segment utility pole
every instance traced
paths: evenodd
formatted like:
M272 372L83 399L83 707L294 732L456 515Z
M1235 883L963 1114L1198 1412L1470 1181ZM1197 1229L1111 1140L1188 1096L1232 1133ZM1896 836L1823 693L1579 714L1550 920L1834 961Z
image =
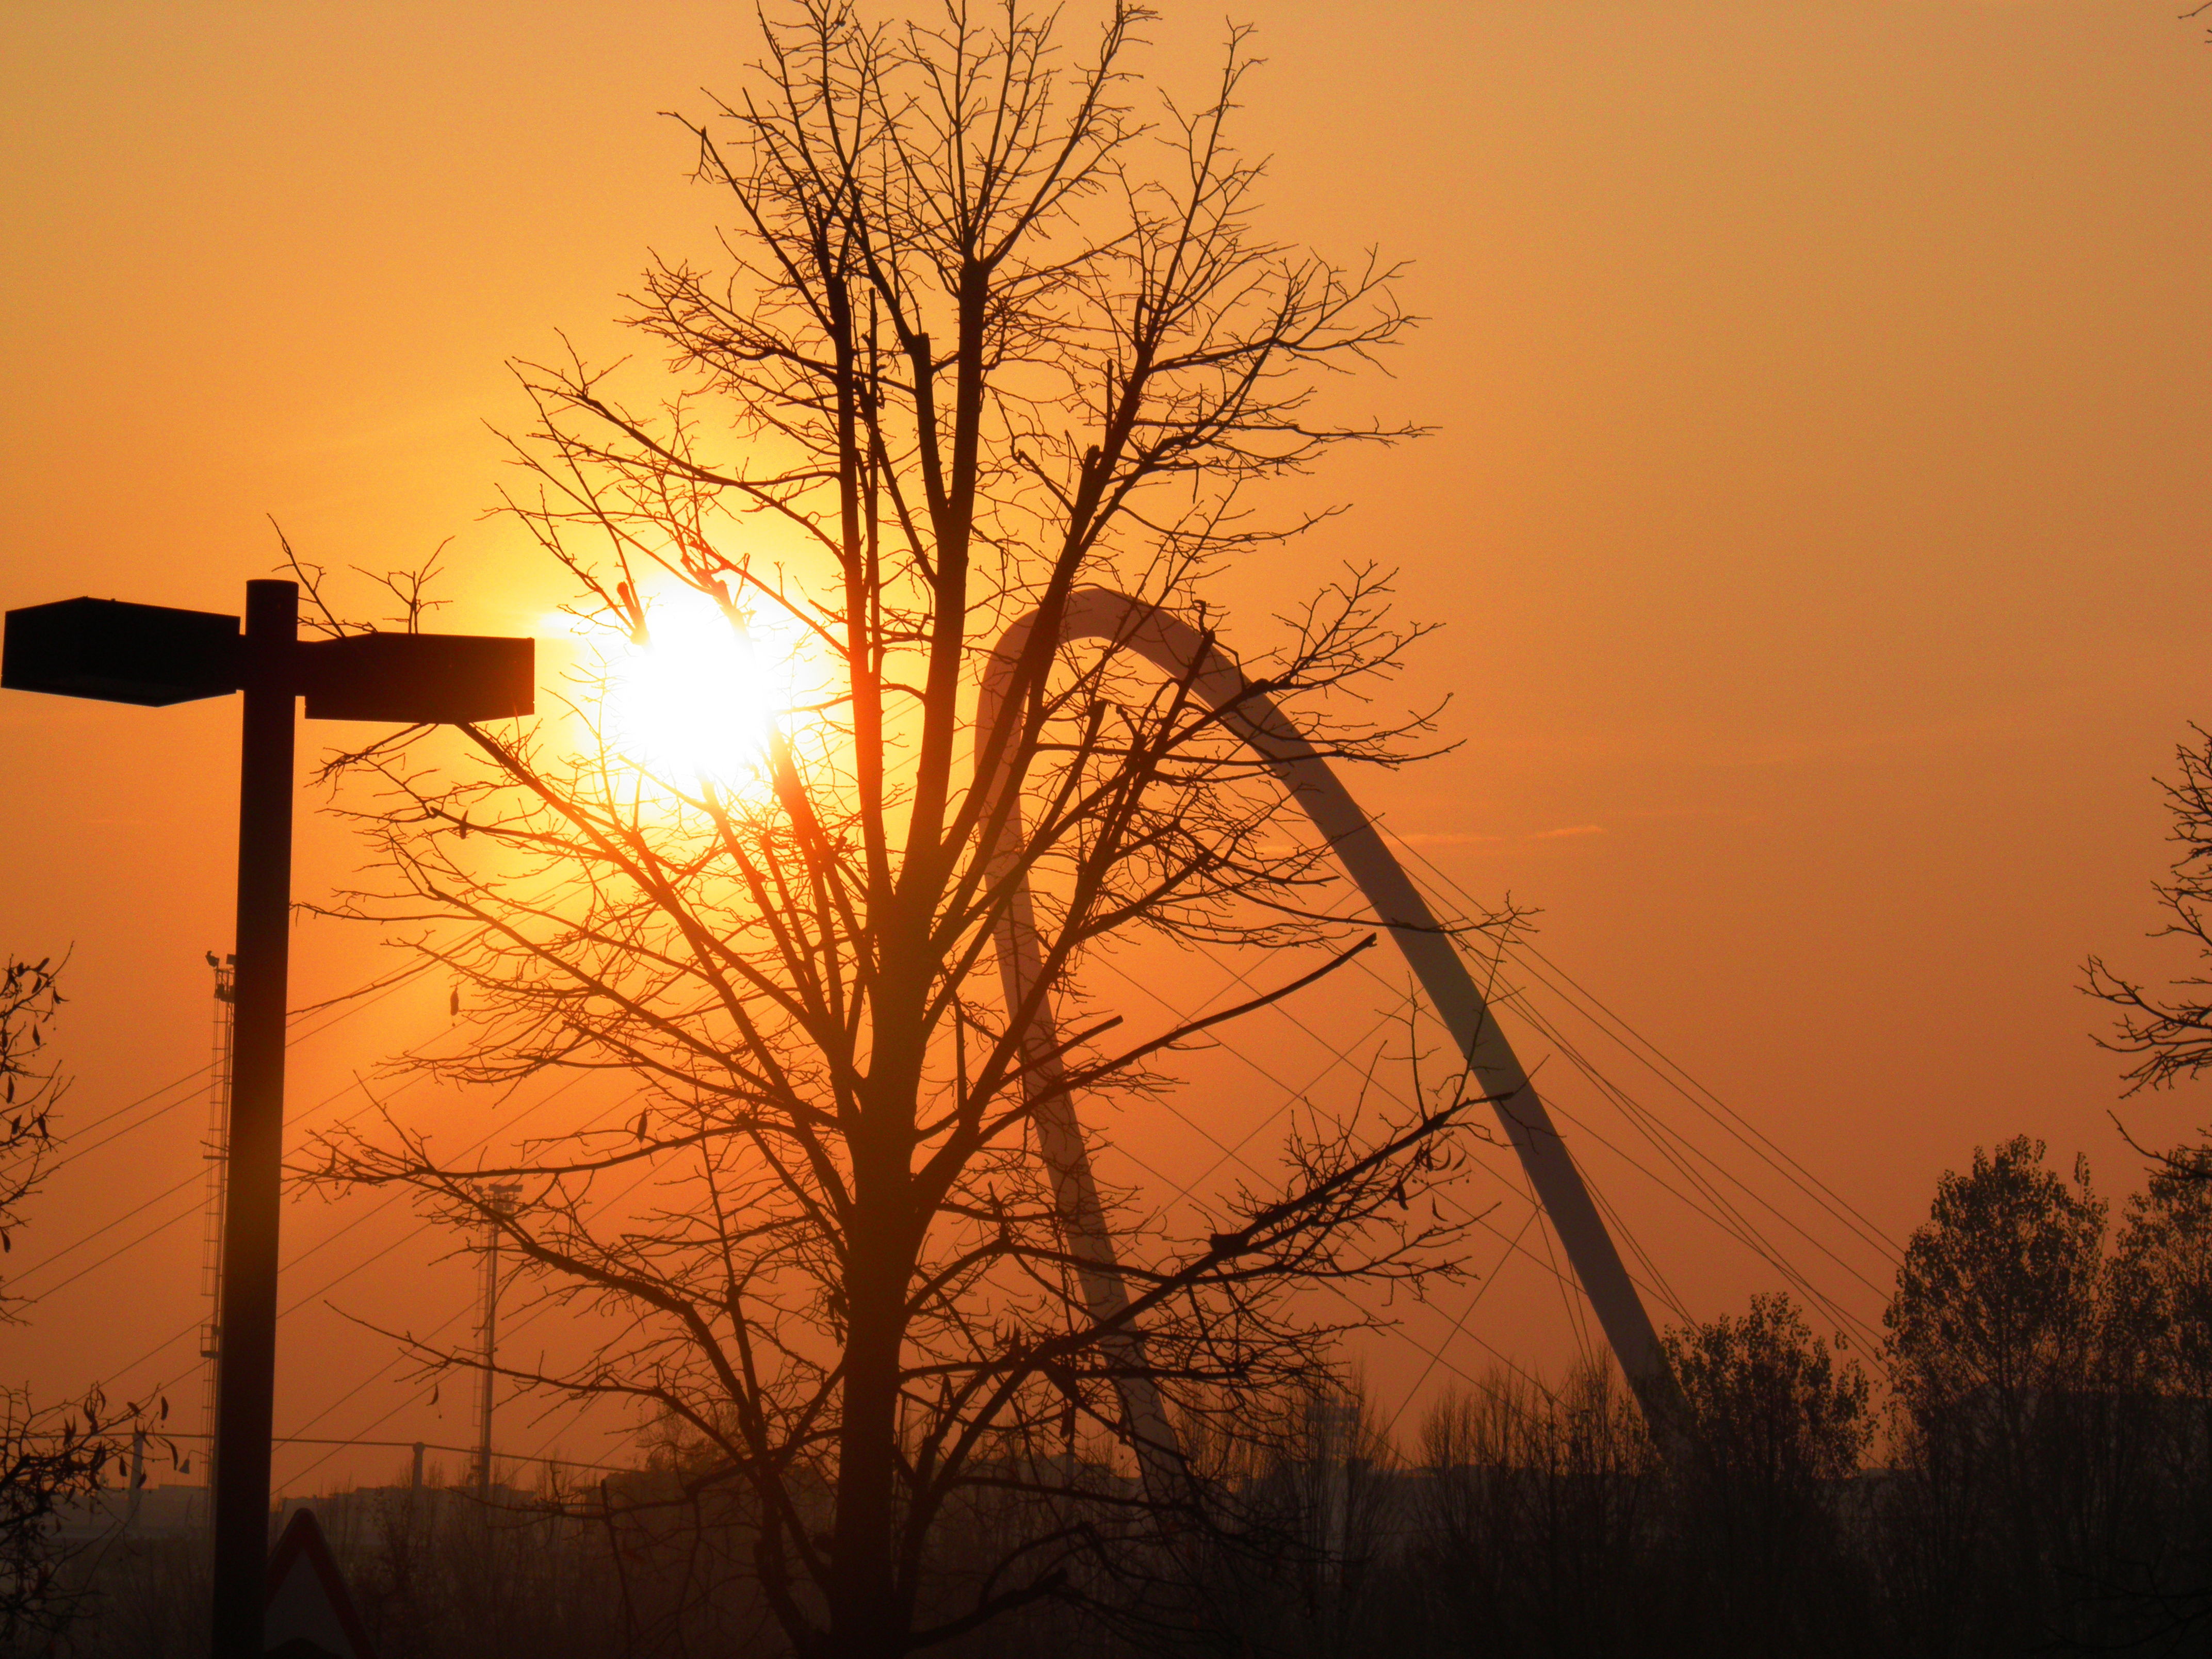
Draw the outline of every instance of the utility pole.
M209 1130L203 1151L206 1169L203 1249L203 1293L208 1302L208 1318L203 1328L200 1352L206 1365L203 1413L202 1480L211 1504L215 1486L216 1433L220 1382L222 1240L232 1080L235 957L207 952L207 962L214 973Z
M495 1382L496 1329L499 1284L499 1250L501 1221L514 1214L521 1191L518 1183L511 1182L493 1184L483 1194L487 1210L481 1328L483 1348L483 1368L479 1430L478 1494L481 1502L489 1506L493 1483L493 1420Z
M134 1429L128 1469L126 1508L123 1525L126 1528L136 1522L141 1508L145 1481L145 1451L147 1431L142 1425Z
M259 1583L267 1559L279 1241L295 757L298 593L291 582L249 582L239 673L243 704L236 900L233 1074L222 1253L221 1352L214 1509L213 1650L223 1659L260 1649L264 1596Z
M282 1179L295 743L298 699L305 696L307 717L404 725L483 722L527 714L534 707L534 644L527 639L368 632L310 641L298 639L299 589L291 580L249 581L243 628L238 617L84 598L7 612L0 661L0 687L153 707L243 691L231 1092L222 1238L219 1385L216 1431L211 1650L214 1659L263 1659Z

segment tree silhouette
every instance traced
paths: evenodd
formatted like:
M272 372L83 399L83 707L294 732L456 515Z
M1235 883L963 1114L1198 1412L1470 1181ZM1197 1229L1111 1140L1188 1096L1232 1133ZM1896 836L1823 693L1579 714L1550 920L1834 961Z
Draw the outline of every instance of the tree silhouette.
M69 1553L58 1532L58 1513L65 1501L94 1490L114 1449L106 1434L117 1423L97 1389L61 1407L40 1407L25 1389L0 1383L0 1646L53 1635L78 1609L79 1599L62 1580ZM21 1225L21 1204L35 1191L44 1162L55 1145L53 1115L68 1087L46 1045L46 1031L64 1001L58 987L62 964L47 958L29 963L10 957L0 969L0 1244L12 1253L12 1233ZM0 1323L15 1318L7 1299L0 1297Z
M681 591L743 651L778 637L789 680L741 775L657 761L586 676L571 721L514 734L471 731L479 769L440 769L404 742L346 760L395 883L347 908L393 924L465 987L466 1054L435 1063L446 1077L501 1085L552 1067L618 1071L644 1091L617 1131L578 1133L498 1169L451 1166L405 1124L325 1143L317 1165L329 1179L410 1186L454 1220L495 1226L548 1293L595 1302L616 1333L586 1364L517 1378L667 1413L707 1449L692 1478L744 1493L761 1588L799 1650L884 1656L950 1638L1079 1582L1086 1553L1170 1572L1178 1530L1220 1516L1176 1443L1311 1386L1357 1310L1297 1297L1308 1285L1450 1276L1460 1231L1426 1197L1452 1174L1467 1092L1456 1067L1417 1083L1411 1108L1304 1111L1270 1179L1236 1187L1187 1224L1130 1211L1115 1309L1079 1291L1102 1265L1072 1248L1035 1126L1075 1094L1142 1097L1202 1031L1335 973L1371 939L1327 914L1328 850L1303 843L1230 718L1262 690L1333 760L1398 763L1420 726L1345 715L1407 645L1369 571L1284 609L1280 640L1218 708L1119 647L1062 639L1059 619L1083 585L1107 585L1205 627L1211 575L1309 524L1256 519L1247 493L1346 444L1406 434L1328 414L1318 377L1364 364L1406 330L1383 265L1343 266L1261 236L1251 222L1261 170L1231 147L1230 121L1253 60L1240 31L1207 97L1141 113L1130 58L1148 13L1120 4L1079 55L1018 4L896 26L817 0L766 22L767 55L742 94L693 125L701 176L731 210L719 269L662 260L647 271L631 325L665 351L677 390L635 404L621 374L574 361L520 368L537 421L513 446L529 481L508 505L578 585L580 622L611 653L652 650ZM1272 947L1277 975L1234 1008L1133 1038L1077 977L1102 943L1136 932ZM985 1494L1009 1542L965 1577L942 1572L941 1527ZM1000 672L1010 691L987 729L965 713L1009 624L1036 620ZM1010 1006L994 961L1017 929L1034 933L1043 972ZM598 1207L608 1176L650 1167L656 1203L641 1217ZM526 1185L511 1214L482 1197L493 1176ZM1157 1396L1180 1433L1160 1433L1130 1402Z
M2135 1428L2103 1250L2107 1209L2079 1159L2071 1182L2043 1165L2045 1145L2023 1135L1975 1155L1970 1170L1942 1176L1928 1221L1910 1239L1886 1321L1897 1405L1897 1449L1906 1476L1895 1527L1929 1624L1979 1630L1978 1641L2065 1644L2109 1626L2122 1563L2148 1559L2140 1545L2151 1511L2142 1484L2147 1443Z
M1915 1231L1907 1246L1895 1297L1885 1315L1897 1388L1910 1410L1929 1413L1977 1395L2002 1413L2022 1410L2040 1393L2077 1388L2094 1374L2099 1344L2101 1258L2107 1207L2091 1188L2086 1164L2077 1164L2073 1183L2043 1166L2044 1143L2019 1135L1989 1152L1978 1148L1968 1172L1947 1171L1940 1182L1929 1222Z
M2130 1094L2141 1089L2168 1087L2212 1066L2212 1003L2203 994L2212 981L2200 974L2181 977L2164 993L2113 970L2101 957L2091 957L2086 966L2086 990L2118 1010L2118 1028L2100 1044L2135 1060L2124 1074ZM2173 822L2170 839L2178 846L2170 880L2154 887L2168 921L2152 935L2192 942L2200 960L2212 956L2212 735L2195 727L2199 742L2177 749L2178 777L2161 784Z
M1754 1294L1747 1312L1668 1333L1667 1351L1691 1413L1694 1450L1680 1472L1677 1528L1685 1548L1686 1576L1697 1583L1717 1632L1743 1651L1802 1651L1817 1645L1819 1627L1834 1619L1838 1482L1857 1471L1873 1432L1869 1382L1855 1360L1839 1365L1787 1294Z
M2181 1147L2163 1155L2141 1192L2130 1197L2116 1246L2113 1265L2115 1314L2124 1326L2126 1353L2150 1384L2212 1407L2212 1154L2200 1147Z
M46 1031L62 1003L58 987L58 967L49 957L33 963L9 958L0 969L0 1254L13 1253L12 1232L21 1224L20 1206L36 1188L44 1162L52 1146L52 1115L66 1086L46 1051ZM0 1293L0 1320L8 1316L8 1299ZM4 1290L5 1273L0 1268L0 1290Z

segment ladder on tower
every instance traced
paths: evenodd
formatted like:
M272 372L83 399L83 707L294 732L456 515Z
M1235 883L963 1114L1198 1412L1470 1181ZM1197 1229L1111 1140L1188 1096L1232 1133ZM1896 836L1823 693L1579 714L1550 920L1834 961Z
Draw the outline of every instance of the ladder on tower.
M203 1292L209 1310L202 1331L200 1354L206 1365L204 1403L206 1489L212 1492L220 1364L222 1264L227 1188L227 1152L232 1094L235 955L220 958L211 951L206 959L214 972L209 1125L203 1149L205 1168L203 1243Z

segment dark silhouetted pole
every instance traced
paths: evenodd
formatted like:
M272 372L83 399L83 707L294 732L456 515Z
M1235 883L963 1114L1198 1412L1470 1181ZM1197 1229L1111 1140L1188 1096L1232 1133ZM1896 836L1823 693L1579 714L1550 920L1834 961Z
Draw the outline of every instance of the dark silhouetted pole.
M216 1659L262 1659L278 1270L295 750L298 593L291 581L249 581L242 660L243 726L237 896L234 1069L222 1284L222 1328L214 1493L213 1652Z
M480 1403L480 1449L477 1486L480 1503L489 1506L493 1486L493 1427L495 1387L496 1327L499 1291L499 1249L501 1218L513 1213L521 1190L519 1183L498 1182L486 1189L484 1197L491 1212L487 1215L486 1256L483 1310L483 1373Z
M289 580L249 581L244 630L237 617L85 598L7 611L0 642L0 688L155 707L244 691L232 1066L220 1299L219 1377L214 1454L213 1659L262 1659L281 1200L295 699L305 695L307 718L415 724L471 723L524 716L534 709L534 647L527 638L368 632L305 641L298 640L298 587Z
M495 1384L496 1327L499 1261L499 1227L496 1219L488 1223L488 1233L483 1322L484 1358L480 1404L478 1492L480 1504L489 1506L493 1483L493 1425Z

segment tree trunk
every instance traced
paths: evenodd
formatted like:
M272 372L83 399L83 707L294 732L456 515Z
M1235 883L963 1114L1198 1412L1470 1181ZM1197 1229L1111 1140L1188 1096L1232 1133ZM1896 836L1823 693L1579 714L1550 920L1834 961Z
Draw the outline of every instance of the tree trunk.
M855 1237L850 1243L851 1264L848 1277L848 1323L831 1562L830 1652L837 1659L895 1659L905 1651L905 1620L896 1581L894 1524L898 1366L905 1275L897 1266L896 1241L886 1237Z
M910 1224L910 1147L919 1082L922 999L900 993L917 979L891 972L879 987L876 1027L880 1044L860 1106L860 1121L852 1139L855 1225L847 1237L846 1292L848 1320L835 1523L832 1528L829 1652L837 1659L896 1659L905 1653L910 1614L898 1583L896 1510L900 1369L908 1283L916 1245Z

